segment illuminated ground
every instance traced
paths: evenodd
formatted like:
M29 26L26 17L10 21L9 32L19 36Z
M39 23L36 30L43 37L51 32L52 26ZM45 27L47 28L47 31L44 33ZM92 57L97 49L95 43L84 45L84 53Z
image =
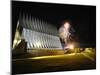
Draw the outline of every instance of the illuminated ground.
M15 73L35 73L44 72L48 72L63 71L78 70L93 69L97 68L96 67L95 58L95 53L93 52L82 52L80 53L74 53L61 55L47 56L35 57L25 58L15 59L11 60L13 61L12 69L14 74Z

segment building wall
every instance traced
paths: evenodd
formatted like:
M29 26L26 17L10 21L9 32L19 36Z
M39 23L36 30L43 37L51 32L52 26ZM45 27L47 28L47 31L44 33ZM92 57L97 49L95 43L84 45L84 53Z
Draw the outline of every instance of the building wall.
M38 18L35 18L27 15L23 15L23 16L19 18L19 26L23 28L22 31L22 35L21 33L23 40L24 38L27 43L27 47L28 49L37 48L55 48L62 49L61 43L59 37L58 38L58 33L57 28L53 25L46 22Z
M30 48L28 49L33 48L61 48L61 44L59 38L59 37L51 35L45 34L46 33L37 32L32 30L26 29L24 27L22 35L23 37L26 41L27 43L28 41L27 46L27 48Z

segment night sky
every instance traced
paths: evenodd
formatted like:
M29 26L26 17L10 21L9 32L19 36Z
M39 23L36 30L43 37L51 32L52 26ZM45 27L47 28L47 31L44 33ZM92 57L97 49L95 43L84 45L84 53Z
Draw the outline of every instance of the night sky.
M31 14L31 15L44 20L56 26L57 26L58 30L59 28L60 27L62 22L66 19L69 19L70 20L75 31L75 33L79 39L79 40L81 43L90 44L96 44L96 6L88 6L78 5L62 4L56 4L46 3L30 2L23 2L13 1L12 4L12 14L11 12L12 16L12 40L13 40L16 27L17 23L16 25L18 19L19 13Z

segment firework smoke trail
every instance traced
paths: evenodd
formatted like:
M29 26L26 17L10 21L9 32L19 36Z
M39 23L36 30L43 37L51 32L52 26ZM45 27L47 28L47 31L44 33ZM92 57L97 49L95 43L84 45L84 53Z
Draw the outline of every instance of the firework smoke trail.
M68 22L65 22L64 25L61 26L59 30L59 34L60 38L64 41L65 45L66 48L68 44L68 41L72 38L70 37L71 35L70 31L69 31L71 26L70 25Z

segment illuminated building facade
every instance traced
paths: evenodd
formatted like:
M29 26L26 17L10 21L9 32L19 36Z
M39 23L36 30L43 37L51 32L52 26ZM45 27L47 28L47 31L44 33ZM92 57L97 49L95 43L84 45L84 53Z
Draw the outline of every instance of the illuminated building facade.
M53 48L62 49L61 43L59 38L58 33L56 26L55 26L51 24L49 24L49 23L37 18L35 18L31 16L27 15L22 15L24 16L20 16L19 19L17 26L17 30L15 31L19 31L17 32L17 36L19 32L19 34L20 39L25 39L25 40L27 43L27 49L40 48ZM16 38L16 32L15 34L15 38ZM15 40L17 39L13 39Z

